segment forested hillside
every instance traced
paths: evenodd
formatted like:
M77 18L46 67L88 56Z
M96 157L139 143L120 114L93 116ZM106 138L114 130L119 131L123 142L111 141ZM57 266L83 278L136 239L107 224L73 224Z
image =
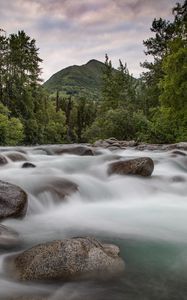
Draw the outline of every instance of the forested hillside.
M71 66L61 70L50 77L44 84L44 86L48 91L50 93L56 92L57 90L63 94L69 93L74 94L84 93L90 95L94 95L98 96L101 92L102 82L102 75L105 67L104 63L93 59L84 65L80 66Z
M119 60L118 71L114 71L110 58L106 55L104 64L93 59L83 66L73 66L65 69L55 74L42 86L40 66L42 62L39 56L35 40L30 38L24 31L20 31L16 34L11 34L7 37L4 31L0 30L0 145L33 144L75 142L91 142L113 136L119 139L134 139L140 141L158 143L168 143L187 140L187 0L182 4L177 4L173 9L173 22L162 19L154 19L151 27L152 37L143 42L146 55L152 58L152 62L145 61L142 65L144 71L139 80L135 80L129 73L126 63Z

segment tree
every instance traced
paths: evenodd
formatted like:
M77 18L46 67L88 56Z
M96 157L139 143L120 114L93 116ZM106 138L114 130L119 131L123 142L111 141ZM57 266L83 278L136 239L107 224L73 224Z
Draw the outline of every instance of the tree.
M117 104L116 93L116 89L114 79L114 71L112 65L112 63L107 54L105 56L105 67L103 71L102 93L102 97L101 110L104 112L111 108L116 108Z
M7 81L7 92L9 100L9 108L14 116L21 118L25 118L29 119L32 115L35 108L36 103L36 99L34 99L33 94L38 87L38 83L40 82L40 69L39 65L42 61L38 56L38 49L35 44L35 40L26 35L24 31L18 31L18 34L11 34L8 39L8 45L9 49L8 58L9 64L8 68Z
M187 96L187 34L186 36L187 28L187 0L183 5L178 4L174 10L175 14L175 22L174 22L176 29L176 37L172 41L168 42L168 53L163 59L162 67L164 74L163 78L160 80L161 96L160 94L161 108L170 110L170 117L175 125L173 130L175 134L176 140L187 140L187 100L186 102Z
M143 42L147 49L146 54L153 56L153 62L150 63L146 62L142 65L150 71L143 73L142 80L144 86L144 91L142 95L144 102L145 111L151 122L150 132L152 133L151 141L164 142L171 142L186 138L185 129L187 125L185 115L187 111L186 105L187 93L187 51L187 1L185 0L183 4L177 4L173 9L174 21L172 22L160 19L153 21L151 31L155 33L155 36Z
M0 144L3 145L8 145L13 146L18 144L22 142L24 137L23 129L23 125L20 121L19 119L12 117L14 118L9 118L10 112L4 105L0 103Z

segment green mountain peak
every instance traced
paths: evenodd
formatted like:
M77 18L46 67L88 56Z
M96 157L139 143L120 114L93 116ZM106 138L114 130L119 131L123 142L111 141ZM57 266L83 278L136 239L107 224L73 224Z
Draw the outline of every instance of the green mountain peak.
M58 91L65 93L73 92L78 93L82 92L91 93L99 93L101 87L102 81L102 76L104 67L104 63L94 59L92 59L85 64L80 66L76 65L70 66L63 69L54 74L44 83L44 87L51 93Z

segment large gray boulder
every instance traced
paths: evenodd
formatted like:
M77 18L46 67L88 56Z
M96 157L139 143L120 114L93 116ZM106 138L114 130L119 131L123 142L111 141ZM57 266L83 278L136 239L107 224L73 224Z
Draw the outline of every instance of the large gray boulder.
M15 218L24 216L26 212L28 203L27 198L27 194L19 187L12 184L6 182L0 181L0 219L3 219L11 217Z
M75 238L62 240L58 240L38 245L19 254L13 261L13 266L15 269L17 277L21 280L65 280L85 279L103 278L111 277L124 271L124 261L119 256L119 248L114 245L103 245L94 238L86 237Z
M154 169L154 164L152 159L148 157L142 157L140 158L128 159L110 163L107 171L109 175L117 174L122 175L136 175L147 176L151 176L152 173Z

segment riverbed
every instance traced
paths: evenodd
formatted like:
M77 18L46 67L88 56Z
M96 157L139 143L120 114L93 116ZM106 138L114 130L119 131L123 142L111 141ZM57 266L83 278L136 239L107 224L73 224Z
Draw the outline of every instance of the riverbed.
M99 155L89 156L81 156L69 154L57 155L49 155L46 150L38 147L23 147L15 149L23 152L28 161L36 166L35 168L22 168L23 161L10 161L0 168L0 180L20 186L28 195L28 208L26 216L22 219L7 219L1 223L17 231L20 237L20 244L17 248L9 250L0 249L0 300L18 299L77 300L83 299L112 300L187 300L187 294L187 166L187 152L175 154L171 151L141 151L131 148L111 152L106 149L100 149ZM25 283L15 280L11 273L7 271L4 262L8 257L40 243L78 236L92 236L103 242L114 243L120 247L120 256L125 260L125 274L111 281L87 281L71 282ZM116 175L108 176L107 169L110 162L114 161L119 157L144 157L144 156L152 158L154 162L154 170L151 177L145 177L130 175ZM67 179L77 184L79 190L64 199L49 190L43 190L36 196L34 192L37 186L44 185L52 179L57 180ZM16 150L12 148L1 148L0 152L5 153Z

